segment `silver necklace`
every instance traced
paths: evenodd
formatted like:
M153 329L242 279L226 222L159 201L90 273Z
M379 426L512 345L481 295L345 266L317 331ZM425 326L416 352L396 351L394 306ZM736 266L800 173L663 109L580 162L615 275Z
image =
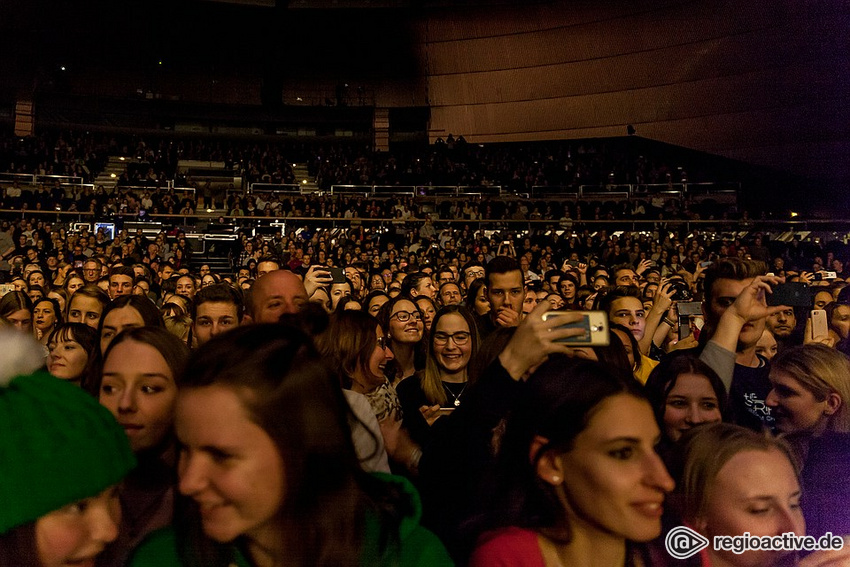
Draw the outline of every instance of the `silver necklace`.
M469 382L465 382L460 392L456 395L449 389L445 382L441 381L444 389L453 399L453 405L457 408L460 404L460 398L463 394L468 383Z

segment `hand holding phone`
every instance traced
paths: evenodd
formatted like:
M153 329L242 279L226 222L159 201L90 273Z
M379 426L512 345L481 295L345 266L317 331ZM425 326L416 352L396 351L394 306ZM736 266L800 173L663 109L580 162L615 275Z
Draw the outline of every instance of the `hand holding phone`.
M767 294L767 304L771 306L811 307L812 303L812 295L808 284L801 282L788 282L775 285L772 289L772 293Z
M332 278L331 284L345 283L346 279L345 274L342 268L336 268L332 267L327 269L328 270Z
M556 318L561 318L568 315L573 316L577 314L582 315L582 319L576 322L566 323L557 327L567 329L580 329L584 332L580 335L557 340L571 346L608 346L610 342L607 313L600 311L582 311L578 312L574 311L549 311L543 315L543 320L546 321Z
M820 337L828 337L829 333L826 311L817 309L810 312L811 330L811 339L815 340Z

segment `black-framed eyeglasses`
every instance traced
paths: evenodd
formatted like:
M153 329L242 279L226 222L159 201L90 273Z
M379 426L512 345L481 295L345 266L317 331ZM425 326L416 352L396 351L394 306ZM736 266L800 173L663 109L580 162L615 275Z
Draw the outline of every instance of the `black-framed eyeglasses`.
M409 321L412 317L414 321L420 321L422 318L421 314L418 311L414 312L399 311L391 316L391 318L396 318L398 321L403 323Z
M438 332L433 335L433 343L440 346L446 345L450 338L457 346L462 346L468 343L471 336L469 332L458 332L452 333Z
M389 345L388 344L387 338L382 336L383 337L378 337L376 340L377 346L381 348L382 350L386 351Z

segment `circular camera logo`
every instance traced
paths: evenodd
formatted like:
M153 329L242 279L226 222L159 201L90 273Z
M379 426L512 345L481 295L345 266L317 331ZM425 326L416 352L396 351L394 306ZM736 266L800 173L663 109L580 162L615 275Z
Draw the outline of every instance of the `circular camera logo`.
M665 546L668 553L675 559L686 559L698 553L709 545L709 540L693 530L684 526L678 526L670 531L665 538Z

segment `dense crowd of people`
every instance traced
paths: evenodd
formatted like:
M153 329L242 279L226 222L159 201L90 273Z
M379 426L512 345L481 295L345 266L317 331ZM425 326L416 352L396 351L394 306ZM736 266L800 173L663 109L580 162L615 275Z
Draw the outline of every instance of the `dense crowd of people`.
M90 184L103 168L109 155L128 157L127 170L118 180L122 186L164 187L170 180L183 187L192 181L177 169L180 159L223 163L226 169L235 170L249 183L291 184L295 182L292 163L304 163L321 188L326 190L337 184L366 185L503 186L508 192L526 192L534 186L551 186L635 184L656 184L729 181L722 167L708 165L706 160L636 146L618 139L536 143L494 144L467 144L463 137L441 139L426 148L375 152L368 143L261 142L238 140L192 139L169 137L146 137L66 131L44 133L28 138L0 135L0 171L32 174L77 176Z
M29 219L4 220L0 226L2 261L0 412L0 565L257 565L673 565L663 537L681 523L703 536L850 535L846 470L850 460L850 281L845 246L815 241L775 242L756 232L743 239L669 229L662 221L643 233L586 230L572 217L553 230L491 233L427 221L412 227L400 221L387 230L291 228L272 236L240 233L231 269L217 273L181 232L107 234ZM695 565L845 565L850 549L801 554L777 550L729 552L710 548L688 560ZM389 201L401 221L412 200ZM774 305L773 295L793 299L793 305Z

